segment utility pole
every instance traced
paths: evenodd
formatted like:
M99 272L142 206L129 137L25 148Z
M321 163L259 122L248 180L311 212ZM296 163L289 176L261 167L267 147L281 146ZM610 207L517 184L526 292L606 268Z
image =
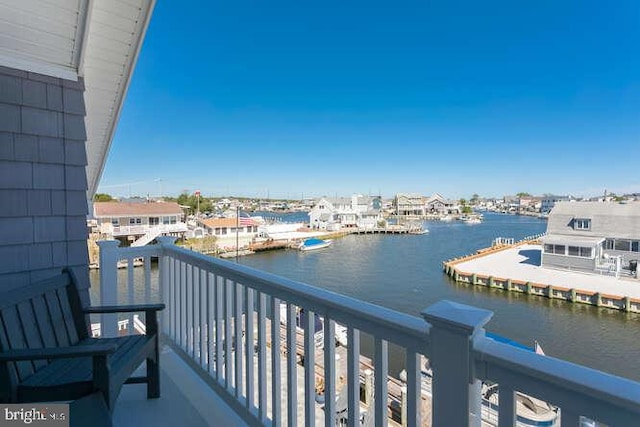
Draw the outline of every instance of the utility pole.
M238 205L236 209L236 263L240 262L239 261L239 218L240 206Z

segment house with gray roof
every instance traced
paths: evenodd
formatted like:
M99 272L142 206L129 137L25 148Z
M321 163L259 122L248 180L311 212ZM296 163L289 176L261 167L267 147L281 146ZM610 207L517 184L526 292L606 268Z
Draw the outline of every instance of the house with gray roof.
M547 234L543 239L543 248L541 262L542 266L592 272L612 272L619 273L621 269L626 269L640 258L640 203L588 202L558 202L549 215Z

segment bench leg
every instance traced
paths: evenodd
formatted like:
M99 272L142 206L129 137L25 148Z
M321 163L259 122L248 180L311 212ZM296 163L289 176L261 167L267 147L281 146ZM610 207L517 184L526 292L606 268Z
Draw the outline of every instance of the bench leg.
M151 399L160 398L159 360L151 358L146 358L147 380L147 398Z

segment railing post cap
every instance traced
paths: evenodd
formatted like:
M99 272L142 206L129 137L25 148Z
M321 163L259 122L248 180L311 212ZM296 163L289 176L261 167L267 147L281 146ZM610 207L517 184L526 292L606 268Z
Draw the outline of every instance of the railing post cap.
M490 320L493 315L492 311L457 303L447 300L443 300L434 304L421 312L422 317L428 322L434 326L452 328L466 332L469 336L477 329L482 327Z
M100 240L96 241L96 243L100 248L115 247L119 247L121 243L119 240L115 239L111 240L111 239L107 240Z

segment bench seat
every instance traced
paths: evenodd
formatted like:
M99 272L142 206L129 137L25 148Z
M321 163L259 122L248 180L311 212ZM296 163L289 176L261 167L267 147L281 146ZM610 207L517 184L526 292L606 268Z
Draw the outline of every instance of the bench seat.
M18 400L22 402L54 401L60 394L75 395L79 398L90 394L94 392L93 377L93 363L91 357L77 357L79 358L62 359L56 360L36 372L17 386ZM114 344L116 349L111 355L110 360L111 374L114 379L114 383L124 383L129 376L132 365L138 366L145 360L144 356L154 344L153 339L145 335L133 335L116 338L90 338L78 343L79 346L100 343ZM117 379L124 375L124 379Z

